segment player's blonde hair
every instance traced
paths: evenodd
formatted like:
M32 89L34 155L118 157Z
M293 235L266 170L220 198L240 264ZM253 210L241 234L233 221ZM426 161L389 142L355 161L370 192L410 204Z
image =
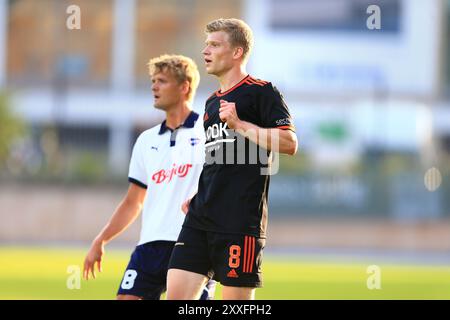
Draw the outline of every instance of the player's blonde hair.
M206 25L206 29L205 31L207 34L212 32L223 31L229 35L229 39L230 43L233 47L243 47L243 59L246 60L251 52L253 45L253 33L250 27L242 20L234 18L221 18L211 22Z
M152 58L147 64L149 68L149 73L151 77L160 72L168 72L173 75L180 84L188 80L189 85L188 100L192 101L199 84L200 79L200 75L196 63L192 59L182 55L171 55L165 54L158 57Z

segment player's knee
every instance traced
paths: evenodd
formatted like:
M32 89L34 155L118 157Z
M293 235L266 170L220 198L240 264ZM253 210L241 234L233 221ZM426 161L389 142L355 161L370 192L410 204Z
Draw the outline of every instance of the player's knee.
M120 294L116 296L116 300L141 300L141 298L137 296L131 295L122 295Z
M167 300L199 300L203 288L206 283L207 279L205 276L198 274L182 270L176 269L169 269L167 279Z
M222 299L225 300L254 300L255 298L255 288L243 287L235 287L223 286L222 289Z

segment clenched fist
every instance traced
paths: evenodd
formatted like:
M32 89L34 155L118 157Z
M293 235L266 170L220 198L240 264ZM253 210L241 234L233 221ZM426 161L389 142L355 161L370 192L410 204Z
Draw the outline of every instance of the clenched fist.
M219 116L222 121L227 123L228 127L231 129L236 129L237 125L240 121L240 120L237 114L236 107L235 103L231 102L228 102L224 100L220 100Z

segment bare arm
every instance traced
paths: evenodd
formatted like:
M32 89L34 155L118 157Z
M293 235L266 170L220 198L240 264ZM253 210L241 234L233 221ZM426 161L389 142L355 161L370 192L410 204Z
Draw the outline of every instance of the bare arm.
M110 220L94 240L106 244L111 240L124 231L139 215L142 209L146 193L146 189L143 188L131 183L125 198L121 202L115 211Z
M235 103L228 102L224 100L221 100L221 105L219 111L221 120L226 122L231 129L235 129L239 133L253 142L266 149L285 154L293 155L297 152L298 144L297 137L293 131L274 128L262 128L254 124L239 119L236 110ZM279 140L277 142L273 139Z
M188 213L191 200L193 199L198 192L199 191L195 191L188 199L183 202L181 207L182 211L185 215Z
M236 125L235 131L239 133L253 142L266 149L290 155L294 155L297 151L298 145L297 138L294 132L289 130L285 130L274 128L262 128L248 122L240 120ZM278 139L277 143L274 139Z
M85 259L83 275L86 280L88 280L90 272L95 279L94 265L97 263L98 269L101 273L101 262L104 251L104 246L110 241L124 231L140 214L146 195L146 189L140 187L132 183L129 187L128 192L117 208L109 221L93 241L90 249Z

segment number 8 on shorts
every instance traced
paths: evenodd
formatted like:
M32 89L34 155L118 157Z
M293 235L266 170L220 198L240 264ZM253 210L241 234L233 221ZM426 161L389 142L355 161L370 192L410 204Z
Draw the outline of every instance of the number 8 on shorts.
M128 290L134 287L134 282L137 276L137 272L134 270L127 270L124 275L124 277L121 286L122 289Z

